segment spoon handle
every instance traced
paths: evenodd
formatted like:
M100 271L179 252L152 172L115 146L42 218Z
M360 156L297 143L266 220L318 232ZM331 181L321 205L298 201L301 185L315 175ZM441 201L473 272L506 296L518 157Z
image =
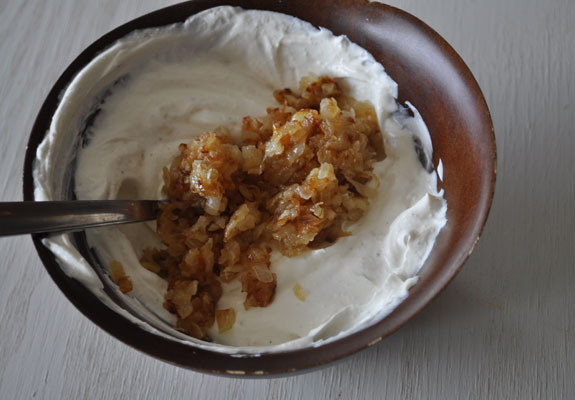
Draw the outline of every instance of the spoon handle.
M36 202L32 201L22 202L0 202L0 236L5 236L34 233L41 233L80 230L87 228L108 225L129 223L155 219L159 208L160 201L146 200L103 200L93 201L54 201Z

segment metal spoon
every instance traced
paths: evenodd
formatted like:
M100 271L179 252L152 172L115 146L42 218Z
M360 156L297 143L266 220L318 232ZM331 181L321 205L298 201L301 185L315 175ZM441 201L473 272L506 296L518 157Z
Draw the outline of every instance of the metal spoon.
M81 230L86 228L118 224L132 223L155 219L162 201L148 200L100 200L98 201L56 201L36 202L32 201L22 202L0 202L0 236L6 236L35 233L42 233Z

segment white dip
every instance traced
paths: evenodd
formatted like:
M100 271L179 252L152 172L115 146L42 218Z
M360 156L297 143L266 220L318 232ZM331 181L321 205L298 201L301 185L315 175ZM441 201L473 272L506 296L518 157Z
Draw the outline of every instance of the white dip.
M36 200L62 200L64 178L88 115L100 106L101 110L87 134L88 144L79 149L75 178L77 199L162 199L161 169L178 153L178 145L222 124L230 128L232 133L238 135L242 117L264 115L266 107L275 106L272 90L287 87L297 90L301 77L324 74L335 78L347 94L359 100L369 100L376 109L384 138L387 158L376 165L380 192L366 215L350 229L353 235L339 239L335 245L290 259L275 253L271 262L278 281L275 299L269 307L244 309L240 283L225 284L219 308L234 307L238 316L232 330L219 335L215 326L209 333L215 343L202 342L185 336L170 328L176 319L161 306L167 283L141 266L138 261L144 246L161 246L151 223L89 230L86 237L106 266L112 258L121 261L135 286L127 301L147 323L113 303L103 290L103 283L71 244L69 235L56 235L45 241L66 273L82 282L111 308L152 331L197 346L227 353L275 351L318 345L350 333L384 318L405 298L445 221L446 203L437 187L437 175L424 170L413 145L416 136L430 156L432 140L416 110L414 118L395 116L397 86L370 54L343 36L335 37L331 32L282 14L220 7L197 14L182 24L137 32L118 41L88 64L65 90L47 135L38 150L34 170ZM308 293L304 303L294 295L293 287L297 283Z

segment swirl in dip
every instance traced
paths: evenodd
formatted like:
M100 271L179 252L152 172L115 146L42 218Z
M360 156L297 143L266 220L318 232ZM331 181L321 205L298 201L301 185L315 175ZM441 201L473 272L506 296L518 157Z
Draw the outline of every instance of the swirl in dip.
M67 176L73 173L74 191L78 199L164 199L162 171L178 153L178 144L190 142L196 136L224 125L238 142L243 116L259 116L268 107L276 105L272 92L279 88L297 88L301 79L311 75L331 76L348 96L373 104L383 138L386 158L372 166L379 183L377 195L370 199L370 207L361 220L344 226L352 235L339 238L334 245L288 257L273 251L271 264L278 281L274 299L267 307L242 307L246 295L237 281L224 284L218 308L235 308L236 320L232 329L220 333L215 325L208 331L212 343L191 338L173 329L177 318L163 307L167 283L138 262L145 248L161 248L154 222L86 230L88 242L105 266L118 259L134 286L126 296L126 308L118 306L104 291L104 282L76 250L67 234L51 236L43 243L55 253L63 270L86 286L115 311L155 332L203 348L224 352L270 352L318 345L358 330L387 316L408 294L445 221L446 203L437 186L437 176L431 164L431 139L423 121L412 105L413 118L396 104L397 86L368 52L343 37L282 14L219 6L193 16L182 24L135 32L115 43L86 66L65 90L47 135L38 150L34 171L36 200L63 200Z

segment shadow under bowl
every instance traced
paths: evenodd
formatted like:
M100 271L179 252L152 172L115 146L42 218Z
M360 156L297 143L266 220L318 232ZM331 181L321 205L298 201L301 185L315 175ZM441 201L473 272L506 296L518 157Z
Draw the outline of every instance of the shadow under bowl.
M400 103L408 99L419 110L429 129L433 145L435 166L441 158L444 170L442 185L448 205L447 224L441 232L429 257L420 272L420 279L403 302L386 318L358 332L322 346L271 354L247 355L241 358L188 346L151 333L111 310L84 286L64 273L51 252L43 246L39 235L33 235L34 244L47 270L67 298L86 316L103 329L121 341L143 352L173 364L203 372L237 376L257 376L296 372L325 365L372 345L398 329L425 307L454 277L471 253L484 226L493 198L496 169L496 147L492 123L487 105L476 81L462 60L446 41L420 20L405 12L390 6L363 1L335 0L316 0L311 8L307 0L282 1L244 0L201 0L182 3L156 11L126 23L97 40L72 62L53 87L40 110L29 139L24 168L24 201L35 201L32 168L37 149L49 128L50 122L59 102L59 95L76 74L100 52L118 39L135 30L182 22L192 15L214 6L225 5L281 12L329 29L336 35L345 34L354 42L369 51L398 85ZM80 233L76 241L80 252L91 260L90 252Z

